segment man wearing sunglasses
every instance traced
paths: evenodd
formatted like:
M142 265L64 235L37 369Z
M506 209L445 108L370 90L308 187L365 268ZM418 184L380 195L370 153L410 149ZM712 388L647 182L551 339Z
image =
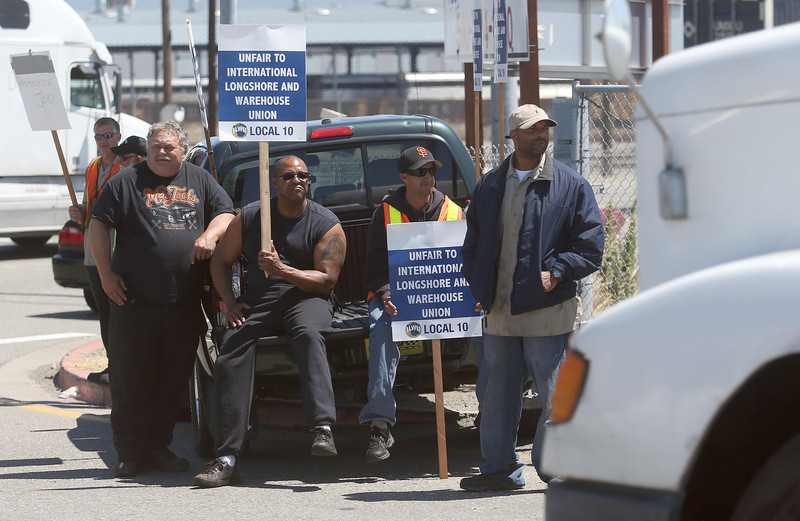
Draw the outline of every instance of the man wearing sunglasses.
M604 235L600 212L590 184L571 168L553 158L548 149L550 128L557 125L538 105L526 104L515 109L509 117L509 133L516 150L501 165L484 175L476 187L467 217L467 231L462 249L463 273L485 314L481 372L488 373L483 399L480 432L481 451L485 461L478 474L461 479L460 487L471 492L521 489L525 484L522 462L515 451L523 398L520 392L530 372L541 398L542 410L531 451L532 462L538 473L545 426L549 416L551 395L565 351L568 335L581 323L581 304L577 294L577 281L599 269L603 255ZM540 474L542 481L548 481L548 476Z
M109 306L108 299L103 291L101 282L91 249L91 237L89 227L92 208L104 187L106 183L122 166L112 148L118 145L121 137L119 123L111 117L104 117L97 120L94 125L94 138L100 155L93 159L88 165L85 177L85 186L82 203L77 206L70 206L68 210L70 219L81 224L84 229L84 264L93 298L98 310L102 340L104 347L108 350L108 334ZM108 368L102 371L90 373L86 379L98 383L108 383Z
M431 152L422 146L405 149L398 161L399 178L404 184L397 190L389 193L373 214L367 248L366 273L370 321L368 399L359 416L360 423L370 425L370 439L365 461L372 463L390 458L389 448L395 443L389 427L396 424L396 404L392 390L400 357L399 347L392 339L391 317L398 314L396 305L391 299L386 228L388 224L410 222L445 220L458 220L462 218L462 209L435 187L436 174L442 163L436 160Z
M141 162L147 155L147 143L146 139L138 136L130 136L117 146L111 148L112 151L119 157L122 168Z
M335 214L323 206L307 199L310 177L305 163L299 157L289 156L276 161L272 181L277 197L270 202L272 248L265 250L261 248L260 202L249 203L234 219L222 239L211 261L211 272L214 285L227 308L226 329L220 341L220 351L215 363L214 390L216 421L212 422L216 458L193 480L196 487L209 488L237 484L241 479L236 460L243 448L253 392L253 379L255 360L255 340L263 336L283 334L288 337L299 368L301 391L307 423L315 435L310 452L315 456L333 456L337 454L331 429L336 417L333 389L323 333L330 330L333 311L331 295L345 259L346 241L343 230ZM237 300L232 291L232 263L243 256L248 267L244 283L247 291Z

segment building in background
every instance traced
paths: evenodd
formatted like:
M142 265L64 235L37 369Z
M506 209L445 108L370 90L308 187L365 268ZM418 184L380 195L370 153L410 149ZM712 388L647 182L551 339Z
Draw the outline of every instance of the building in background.
M684 15L684 46L688 47L744 33L793 22L800 20L800 0L685 0Z

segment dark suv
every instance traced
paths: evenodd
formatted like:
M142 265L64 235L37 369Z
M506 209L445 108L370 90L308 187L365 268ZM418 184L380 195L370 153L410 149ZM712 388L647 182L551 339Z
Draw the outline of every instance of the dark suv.
M368 380L368 306L365 300L367 292L363 282L369 224L373 211L388 192L401 186L396 161L404 149L414 146L425 146L442 164L435 186L460 205L465 205L474 187L474 162L453 128L433 116L376 116L329 119L308 122L306 142L269 143L270 170L278 159L292 154L303 159L313 176L308 197L330 209L339 217L347 239L346 259L334 292L335 310L331 331L325 339L337 403L357 403L363 398ZM200 456L210 456L213 446L208 421L215 416L207 410L217 349L216 339L224 322L224 310L209 285L204 304L211 327L199 346L193 381L190 386L195 447ZM257 339L254 398L299 396L298 370L286 337L272 336ZM256 147L250 152L231 153L228 143L216 143L214 147L219 182L229 194L237 208L259 199L259 153ZM433 376L430 340L401 343L401 358L395 385L406 385L423 392L432 388ZM443 376L446 388L475 380L477 370L466 338L442 340ZM206 159L201 149L186 159L201 165ZM239 290L235 276L234 290ZM240 265L239 272L248 268Z

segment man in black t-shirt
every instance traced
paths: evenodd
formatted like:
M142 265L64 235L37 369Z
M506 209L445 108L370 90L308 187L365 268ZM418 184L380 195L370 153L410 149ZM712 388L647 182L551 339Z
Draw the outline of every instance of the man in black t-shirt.
M94 207L90 226L92 234L91 245L103 288L111 303L109 322L109 371L112 400L111 423L118 460L115 477L132 477L144 470L175 472L189 470L188 461L168 451L182 393L189 378L200 334L204 325L199 304L202 272L198 261L209 259L233 216L232 201L208 172L182 161L188 147L187 133L174 122L152 124L147 136L148 152L146 161L125 168L109 180ZM112 258L109 228L117 229Z
M240 482L236 460L243 447L252 397L256 339L267 335L284 334L288 337L299 367L302 395L307 422L315 434L311 451L314 456L332 456L337 454L330 426L335 422L335 404L323 333L330 329L333 310L330 297L345 259L346 239L338 219L330 210L306 198L310 177L304 162L294 155L277 161L272 182L278 195L270 204L272 249L261 250L260 203L249 204L231 223L212 258L210 269L215 287L227 308L226 329L215 365L214 398L216 418L213 431L216 458L210 462L206 470L195 477L194 484L203 488L226 486ZM231 265L243 255L247 262L246 293L237 300L233 295Z

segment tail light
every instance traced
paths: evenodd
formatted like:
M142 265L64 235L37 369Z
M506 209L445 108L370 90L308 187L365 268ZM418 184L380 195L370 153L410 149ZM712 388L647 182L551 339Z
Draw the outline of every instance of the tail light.
M83 246L84 240L84 232L82 228L74 222L71 221L63 226L59 234L58 241L59 246Z

